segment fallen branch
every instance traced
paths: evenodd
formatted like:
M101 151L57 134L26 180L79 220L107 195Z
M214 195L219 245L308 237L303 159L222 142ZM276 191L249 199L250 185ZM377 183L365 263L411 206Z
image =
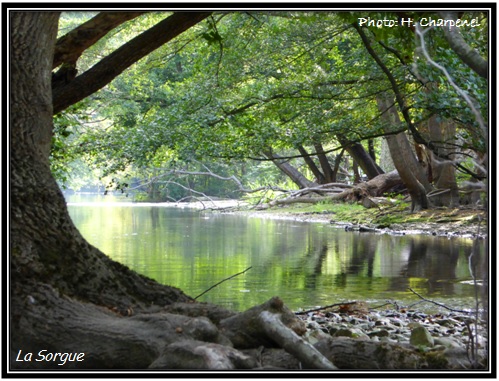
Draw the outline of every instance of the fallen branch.
M217 283L206 290L194 298L194 300L198 299L198 298L206 293L217 286L226 281L244 273L253 267L251 265L250 267L243 271L239 273L233 275Z
M293 330L284 325L280 318L280 314L267 311L262 311L259 316L259 319L267 336L271 338L281 347L289 353L293 355L303 363L306 368L313 369L323 369L338 370L338 368L319 352L316 348L296 334Z
M379 175L369 181L354 185L356 186L343 185L344 189L324 189L328 186L340 187L340 183L333 183L301 189L288 194L286 198L282 199L277 198L267 204L260 206L261 210L278 205L284 205L298 203L317 203L325 201L328 202L342 200L359 202L369 197L370 207L378 204L371 198L380 196L384 193L403 184L397 171L391 172ZM323 196L307 197L297 197L303 196L305 192L327 194Z
M430 300L425 298L411 288L408 288L408 290L412 292L426 302L429 302L444 308L453 312L466 313L471 313L468 311L453 309L441 303Z

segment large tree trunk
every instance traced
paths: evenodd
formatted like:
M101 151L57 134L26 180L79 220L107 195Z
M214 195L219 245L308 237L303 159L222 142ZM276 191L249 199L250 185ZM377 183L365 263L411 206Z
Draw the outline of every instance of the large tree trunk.
M412 149L405 133L399 133L395 135L388 135L385 137L388 144L392 159L397 170L411 197L411 211L418 211L424 209L428 209L430 205L427 196L427 191L431 191L431 185L428 181L422 169L419 165L413 153ZM392 125L400 125L401 121L395 108L387 97L377 97L378 106L383 117L386 121Z
M11 16L12 38L10 110L11 122L10 171L11 209L10 231L11 315L11 343L15 349L32 348L38 344L54 349L62 349L65 339L64 332L70 332L71 323L81 311L68 305L77 301L103 306L123 314L148 308L152 305L163 305L178 301L192 300L178 289L161 285L128 269L124 266L115 262L85 241L70 219L64 198L50 171L49 160L52 126L51 67L57 29L58 13L46 12L13 12ZM47 325L42 324L37 316L42 304L56 308L60 305L65 305L66 314L49 333L45 332L52 318L45 314ZM42 295L49 289L51 297ZM72 342L75 350L79 342Z

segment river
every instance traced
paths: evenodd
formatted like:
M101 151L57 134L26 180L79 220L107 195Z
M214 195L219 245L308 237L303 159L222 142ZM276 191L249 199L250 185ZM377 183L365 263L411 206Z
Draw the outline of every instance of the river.
M76 226L87 240L113 259L161 283L179 288L192 297L196 297L219 282L251 267L248 271L221 283L198 298L199 301L215 303L238 312L265 301L274 296L280 296L292 310L306 309L349 301L367 301L372 306L379 306L389 301L423 310L436 310L433 303L417 303L422 301L409 288L430 299L454 308L468 309L473 307L475 292L467 261L472 247L471 239L410 235L398 236L383 234L348 232L324 223L299 222L210 212L189 208L180 208L163 204L134 203L117 196L72 195L67 197L69 212Z

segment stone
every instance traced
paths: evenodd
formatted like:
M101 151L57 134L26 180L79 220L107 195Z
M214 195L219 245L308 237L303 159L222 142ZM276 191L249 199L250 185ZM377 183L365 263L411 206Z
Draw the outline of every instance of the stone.
M414 346L433 347L434 345L434 340L433 338L425 327L417 327L412 330L410 338L410 344Z
M330 335L326 333L319 329L317 330L308 331L304 336L304 337L307 341L313 345L314 344L320 340L330 336Z

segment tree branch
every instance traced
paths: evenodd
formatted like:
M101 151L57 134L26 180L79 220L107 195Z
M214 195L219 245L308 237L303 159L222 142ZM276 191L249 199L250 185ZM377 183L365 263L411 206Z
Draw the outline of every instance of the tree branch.
M110 31L123 23L139 16L146 12L101 12L94 17L71 31L57 40L54 54L53 69L64 63L76 63L83 52L103 37Z
M418 24L416 27L416 33L419 38L421 43L420 48L421 51L428 62L430 64L440 70L445 76L451 85L459 95L463 98L470 108L477 122L481 129L482 133L482 138L486 139L488 134L486 124L482 116L475 106L475 105L470 96L457 85L446 69L446 68L434 61L430 56L426 48L424 37L424 35L429 29L425 31L421 30L420 26Z
M301 361L307 369L323 369L338 370L338 368L313 346L298 335L281 321L280 314L274 313L267 311L262 311L259 316L259 319L267 336L269 337L289 353L293 355Z
M53 92L53 112L56 114L99 90L110 82L116 77L133 64L150 53L206 18L212 13L210 12L177 12L167 18L122 46L81 75L77 77L72 81L64 86L57 87Z
M461 34L458 27L452 26L444 27L443 28L445 38L454 52L458 55L461 60L474 71L483 78L488 79L488 64L487 60L483 59L477 51L470 47ZM456 21L458 17L457 12L451 11L440 12L442 18Z
M433 150L431 142L427 142L418 131L414 125L408 111L408 108L405 102L404 97L401 93L395 78L388 68L379 57L377 53L374 50L368 38L360 26L356 22L352 25L357 31L366 49L371 56L380 68L385 74L390 83L400 110L406 123L416 142L427 146Z
M421 299L426 302L429 302L444 308L453 312L466 313L470 313L469 311L459 310L450 308L443 304L432 300L427 299L422 296L411 288L409 288L407 289L416 295Z

